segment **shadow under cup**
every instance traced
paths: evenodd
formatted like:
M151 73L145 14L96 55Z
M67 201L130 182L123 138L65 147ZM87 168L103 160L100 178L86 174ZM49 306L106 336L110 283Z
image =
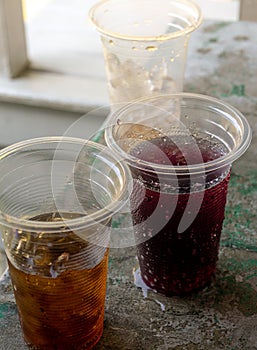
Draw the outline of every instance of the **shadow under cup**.
M219 246L231 166L232 162L242 155L249 145L251 137L250 127L243 115L236 109L217 99L201 95L182 93L139 100L122 108L113 114L105 133L107 145L115 152L125 159L130 168L133 178L133 188L130 199L135 239L142 279L150 288L165 295L184 294L200 289L209 284L215 271L218 258Z
M3 238L18 311L25 341L32 349L91 349L99 340L103 331L103 327L110 228L112 215L119 210L126 198L127 168L115 159L107 148L92 142L73 138L53 137L25 141L2 150L0 156L0 227Z

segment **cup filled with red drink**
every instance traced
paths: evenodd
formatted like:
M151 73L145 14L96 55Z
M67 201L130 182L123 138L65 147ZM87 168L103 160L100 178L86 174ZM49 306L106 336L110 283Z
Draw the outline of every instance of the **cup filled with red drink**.
M179 93L138 100L113 113L105 133L107 145L128 163L133 179L133 188L130 195L130 203L137 254L142 278L148 287L167 296L187 294L201 289L210 283L215 273L219 250L219 246L231 168L232 163L245 152L250 143L251 133L247 120L238 110L222 101L208 96L185 93Z
M113 214L119 210L126 198L127 168L112 155L106 147L81 139L65 137L45 137L17 143L0 151L0 227L2 235L19 316L25 342L32 349L91 349L99 340L103 331L104 312L111 218Z

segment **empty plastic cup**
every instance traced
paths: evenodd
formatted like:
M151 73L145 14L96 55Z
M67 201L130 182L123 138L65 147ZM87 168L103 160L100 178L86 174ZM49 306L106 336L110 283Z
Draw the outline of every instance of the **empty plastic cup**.
M100 34L102 40L111 108L115 109L115 103L126 103L138 98L160 94L178 92L182 91L188 44L190 34L202 23L202 14L200 8L194 2L185 0L132 0L128 1L114 0L103 0L92 7L89 13L91 21Z

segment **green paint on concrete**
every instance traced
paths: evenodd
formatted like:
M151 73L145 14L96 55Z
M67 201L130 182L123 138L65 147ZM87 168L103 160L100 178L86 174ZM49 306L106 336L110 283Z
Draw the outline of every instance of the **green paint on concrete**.
M257 245L256 219L257 185L257 173L252 171L244 175L239 175L232 172L229 189L221 242L222 253L219 262L219 269L220 273L217 284L218 290L216 294L215 305L220 309L227 304L232 295L233 303L232 307L236 306L245 316L250 316L257 313Z
M232 95L241 96L245 96L245 85L243 84L239 84L241 85L235 85L233 86L231 91L230 94Z
M240 84L238 85L234 85L232 86L230 91L228 93L224 93L220 95L223 97L233 96L238 96L243 97L241 96L246 96L245 91L245 86L244 84Z
M0 304L0 318L4 318L7 313L8 315L9 310L10 312L10 307L8 303L2 303L4 304Z
M242 195L251 195L255 192L257 195L257 176L256 172L250 172L247 177L242 176L235 174L232 175L230 181L230 186L236 188L238 192Z
M231 258L227 259L226 266L227 270L236 274L239 274L244 277L244 280L249 280L255 277L257 277L257 256L256 259L252 258L244 260L240 260L237 258Z
M117 217L112 220L112 228L119 228L124 220L122 216L121 217Z
M232 174L229 187L228 201L226 206L225 217L221 242L221 246L249 250L253 252L257 252L257 234L255 224L256 211L257 189L257 173L250 173L245 176Z
M245 281L239 282L236 280L235 275L231 273L224 274L224 272L217 276L216 277L215 282L212 287L211 292L207 288L206 293L203 292L198 295L201 308L208 304L210 308L213 308L217 310L222 314L229 312L234 308L238 309L243 315L248 317L257 313L257 293L250 283ZM219 266L223 269L224 269L224 266Z
M229 25L229 22L217 22L219 23L214 23L207 26L203 29L204 32L209 33L213 33L218 31Z

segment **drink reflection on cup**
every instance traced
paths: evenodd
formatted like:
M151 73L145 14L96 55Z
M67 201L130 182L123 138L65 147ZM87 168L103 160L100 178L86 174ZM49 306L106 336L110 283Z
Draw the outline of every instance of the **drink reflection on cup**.
M109 240L111 219L113 213L117 212L125 199L126 193L127 170L106 148L89 141L72 138L53 137L28 140L3 149L0 154L0 224L17 306L24 337L29 347L39 349L91 349L99 340L103 331L103 327Z
M106 143L115 152L124 158L129 166L134 180L133 190L130 198L135 237L142 280L152 289L166 295L183 294L198 290L209 284L215 272L217 260L231 166L232 162L242 155L249 145L251 137L250 125L239 111L223 102L207 96L193 94L179 93L181 94L165 95L136 101L113 113L105 132Z

